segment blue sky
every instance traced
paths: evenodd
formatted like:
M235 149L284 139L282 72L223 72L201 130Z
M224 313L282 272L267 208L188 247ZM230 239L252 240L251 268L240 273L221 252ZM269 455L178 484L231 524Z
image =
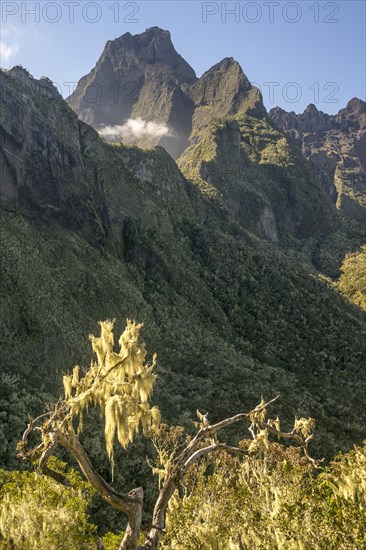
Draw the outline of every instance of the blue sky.
M250 80L261 88L267 109L277 105L285 109L300 112L310 103L329 113L336 112L355 96L365 100L366 90L366 2L353 0L330 1L300 0L296 1L266 0L230 2L203 2L199 0L133 1L108 0L98 1L3 1L1 7L1 66L7 68L17 64L24 65L36 78L45 75L58 84L64 96L68 95L68 89L94 66L107 41L128 32L137 34L152 26L158 26L170 30L176 50L189 62L199 76L223 57L235 57Z

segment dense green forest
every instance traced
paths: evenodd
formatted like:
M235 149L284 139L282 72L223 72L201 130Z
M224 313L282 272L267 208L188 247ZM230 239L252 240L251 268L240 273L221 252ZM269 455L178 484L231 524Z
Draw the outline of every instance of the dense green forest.
M362 548L366 542L366 447L356 447L327 464L311 457L309 445L313 440L314 418L296 418L291 430L284 432L279 418L268 418L279 395L267 403L263 401L248 413L241 413L214 424L197 410L196 435L189 435L183 427L160 424L159 407L149 405L156 378L156 355L147 363L147 352L140 337L141 325L128 321L116 348L112 320L100 324L100 337L90 336L95 356L87 370L76 366L70 374L63 377L64 398L35 419L29 418L28 426L17 446L18 456L36 466L36 473L0 470L0 548L25 549L74 549L96 547L108 550L154 550L162 548L214 550L218 549L269 548ZM125 466L120 456L115 457L115 440L125 449L133 442L141 428L149 443L147 463L151 470L149 478L154 478L156 502L152 520L148 521L142 515L144 488L139 488L118 494L94 469L79 439L92 406L102 413L107 453L112 470L112 484L115 470ZM97 493L111 506L128 516L128 524L124 531L106 533L101 540L90 515L93 500ZM82 480L79 473L54 457L57 445L66 448L78 463L89 483ZM241 439L236 447L223 442L221 430L228 438L230 426L240 424L239 433L243 435L245 422L253 438ZM29 448L29 437L38 432L41 443ZM295 442L292 447L271 441L271 436Z
M295 417L317 419L311 456L326 460L316 469L296 451L273 440L242 459L224 455L208 458L185 476L169 507L165 547L196 549L234 548L361 548L365 541L365 461L366 329L365 228L360 222L340 215L313 178L301 154L284 134L275 129L262 110L249 109L235 118L215 119L202 135L200 144L187 150L180 163L183 173L160 146L148 152L134 147L108 144L90 127L80 121L47 80L35 81L24 69L1 73L2 96L2 158L6 183L1 211L0 262L1 315L0 430L1 502L0 531L4 548L28 548L53 549L89 547L103 536L107 550L117 548L126 525L123 515L107 506L75 471L77 464L63 448L53 468L73 480L73 489L62 488L18 459L16 447L29 419L53 407L63 393L62 378L75 365L88 366L92 357L87 335L96 332L98 320L117 318L116 330L121 332L127 318L143 324L142 335L149 352L157 352L156 381L152 402L160 408L163 425L175 426L175 435L194 436L197 407L214 422L254 408L260 400L281 396L271 407L271 418L280 417L283 429L291 432ZM156 450L151 439L138 435L126 450L116 447L113 485L118 492L144 487L143 531L148 530L158 482L145 458L153 465ZM111 482L111 470L104 444L103 421L93 408L80 438L100 476ZM239 167L239 178L213 178L228 165L232 143L237 144L235 166ZM244 451L249 445L247 427L233 426L224 437L227 442L240 441Z
M238 549L240 536L243 548L334 549L348 549L363 548L366 543L366 519L365 515L366 495L366 446L357 447L345 454L339 456L327 466L314 472L296 448L288 448L272 442L266 450L252 453L249 459L242 460L225 454L216 459L208 459L186 475L182 488L173 497L167 519L167 532L161 548L216 550L220 548L233 550ZM75 471L68 469L68 477L73 481L73 488L68 490L49 478L26 472L0 470L0 509L1 549L74 550L97 547L97 528L88 514L94 494L92 490ZM103 539L106 550L118 550L123 533L122 528L120 532L104 534ZM53 467L65 472L65 464L54 462ZM242 446L249 445L244 440Z

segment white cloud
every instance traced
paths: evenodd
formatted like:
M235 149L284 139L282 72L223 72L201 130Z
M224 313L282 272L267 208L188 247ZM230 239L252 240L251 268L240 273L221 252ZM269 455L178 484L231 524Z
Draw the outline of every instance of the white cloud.
M172 130L165 124L151 121L145 121L139 117L135 119L129 119L124 125L105 126L99 129L99 133L106 139L110 141L126 141L131 142L143 138L159 138L165 136L173 136L174 134Z
M4 41L0 41L0 58L2 63L8 63L10 58L14 56L19 50L19 45L17 44L8 44Z
M1 65L9 63L10 58L17 54L19 52L20 46L19 39L22 34L22 30L12 25L3 25L2 31L2 35L5 40L0 40L0 57Z

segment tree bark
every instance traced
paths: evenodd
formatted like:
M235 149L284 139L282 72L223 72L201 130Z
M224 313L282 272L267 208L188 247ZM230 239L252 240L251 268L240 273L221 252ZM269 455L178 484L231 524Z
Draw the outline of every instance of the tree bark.
M145 543L141 550L157 550L165 531L166 523L166 515L169 501L177 487L177 482L178 476L184 474L188 467L202 457L212 452L221 451L225 451L237 454L247 454L247 451L243 450L213 441L208 447L198 448L203 441L220 430L226 427L245 419L249 418L253 411L249 413L242 413L226 419L215 424L202 427L193 439L173 461L171 469L163 486L160 492L154 508L152 527ZM257 413L264 409L270 403L276 400L278 396L265 405L256 409Z
M172 471L168 476L160 492L154 508L152 522L152 526L146 541L142 549L145 550L157 550L165 531L166 523L166 514L169 502L177 486L176 481L176 472Z
M47 462L58 444L68 449L76 459L85 477L106 502L126 515L128 519L128 524L122 541L118 550L158 550L162 538L165 532L167 511L170 499L178 486L180 477L186 472L188 468L204 456L213 452L224 451L235 454L246 455L249 451L217 442L216 433L222 429L245 419L254 422L257 415L278 398L278 396L265 404L257 407L248 413L241 413L212 425L203 422L199 431L182 451L169 464L166 478L154 507L151 529L143 546L139 546L141 527L144 492L142 488L136 488L127 493L118 493L99 475L93 467L88 456L74 432L69 433L62 431L62 421L58 428L47 430L47 440L31 451L25 451L28 435L34 430L43 431L34 426L39 419L51 414L42 415L34 420L30 419L28 426L23 435L21 451L18 456L24 459L34 461L32 453L43 450L39 465L42 471L64 485L69 485L67 479L57 472L50 470L47 466ZM256 422L257 426L268 431L279 438L294 439L301 445L307 458L316 466L316 461L309 456L308 445L314 436L303 437L294 431L286 433L259 419ZM56 411L48 422L52 423L61 411ZM243 546L239 536L239 546ZM64 408L60 410L64 413ZM208 439L210 443L207 447Z
M120 546L120 550L137 550L139 542L141 528L143 501L143 488L138 488L131 490L128 494L118 493L96 472L92 465L88 456L79 441L78 437L74 434L67 434L59 430L54 433L58 443L68 449L73 455L77 461L84 475L102 498L107 501L110 505L126 514L128 519L128 523L125 534Z
M123 539L119 548L119 550L137 550L139 545L142 517L142 507L143 489L141 488L132 490L129 494L134 492L139 495L141 502L139 506L136 506L132 513L128 515L128 524Z

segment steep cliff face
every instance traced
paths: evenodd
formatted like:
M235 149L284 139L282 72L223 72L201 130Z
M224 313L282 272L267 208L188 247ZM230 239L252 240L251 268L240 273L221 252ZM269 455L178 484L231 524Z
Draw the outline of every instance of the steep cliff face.
M141 147L163 146L177 162L187 177L195 177L209 190L221 193L235 219L255 233L273 240L290 233L302 236L321 233L331 228L334 216L331 205L319 188L318 180L331 200L343 214L360 221L366 220L366 103L355 98L336 115L331 116L319 111L312 104L300 115L277 108L272 109L268 118L259 90L251 85L238 63L233 58L226 58L212 67L197 79L193 70L175 50L168 31L154 27L135 37L128 33L107 44L94 69L81 80L68 102L81 119L92 125L109 141L136 144ZM222 121L235 118L241 129L241 154L237 154L237 132L232 128L226 136L210 135L217 119ZM309 163L308 167L301 156L272 129L273 124L298 146ZM206 162L207 150L217 152L210 159L211 173L216 172L221 176L210 176L202 162ZM229 174L233 172L232 156L236 150L234 180ZM220 152L220 139L227 144L222 146L231 153ZM282 170L270 171L270 166L279 164ZM227 146L229 135L235 140ZM222 176L224 172L226 182L223 189ZM224 167L231 162L231 172ZM263 175L266 164L267 175ZM248 146L250 171L248 167Z
M86 162L85 149L83 142L83 128L76 116L67 106L52 83L46 79L36 81L22 67L15 67L9 71L0 73L1 97L2 126L0 135L2 168L1 189L1 200L10 207L15 207L35 219L52 219L72 229L78 230L83 236L96 243L104 238L108 222L108 215L105 205L102 179L91 163ZM94 131L88 128L89 133Z
M255 92L253 92L254 106L248 109L248 102L237 116L214 119L209 126L197 133L197 140L183 154L178 161L181 170L188 177L222 197L232 217L243 226L255 234L275 242L280 241L284 242L290 237L302 238L324 234L331 230L335 222L335 212L333 206L310 171L305 160L298 149L288 139L283 133L275 129L269 120Z
M309 105L303 113L298 115L293 112L288 113L279 108L272 109L269 114L271 118L278 127L289 135L301 149L304 155L310 162L313 170L320 179L328 194L341 212L345 215L366 222L366 103L354 97L337 115L328 115L320 111L313 105Z
M173 160L161 146L147 153L135 147L113 146L104 142L93 128L80 121L47 79L35 80L24 68L16 67L8 71L0 71L1 103L0 146L1 170L1 282L4 299L0 324L2 343L1 360L6 372L21 376L35 366L31 382L51 387L55 384L53 379L42 380L42 374L50 369L55 374L72 361L89 323L111 315L151 316L150 307L143 296L145 279L168 285L179 259L179 243L186 241L177 229L197 218L198 224L217 211L195 186L184 178ZM25 365L18 362L19 356L25 358Z
M153 27L139 35L132 36L129 32L113 41L108 42L94 69L80 80L76 89L67 101L83 121L93 126L110 141L136 144L142 147L150 147L160 144L175 158L179 157L186 148L197 139L199 131L208 125L212 117L234 115L247 106L262 112L264 108L258 90L253 88L237 62L231 58L226 58L219 62L197 79L193 70L175 50L168 31Z
M160 144L170 152L187 178L193 178L199 187L222 202L232 219L255 234L276 242L292 236L301 237L322 234L333 227L334 215L332 204L310 173L302 156L281 132L274 129L265 109L259 90L252 86L239 64L232 58L225 58L196 79L193 71L174 50L169 33L156 27L136 36L126 35L108 44L95 69L81 80L75 93L68 101L82 119L92 124L107 137L101 124L113 125L109 130L113 139L136 143L143 147ZM126 81L141 78L142 85L135 103L129 107L120 101L113 106L105 94L115 80ZM96 103L87 105L85 97L81 93L87 85L103 87L104 92ZM159 135L159 125L167 130L166 135ZM144 130L157 133L148 138Z
M221 61L212 67L199 78L195 84L191 86L188 92L194 103L195 109L193 114L192 127L192 132L190 138L190 144L195 143L199 138L200 131L207 127L210 122L213 118L222 118L228 116L232 116L249 109L253 110L257 109L258 114L264 115L265 111L259 91L251 85L239 64L232 58L226 58Z
M197 80L194 71L189 65L175 50L168 31L153 27L139 35L132 36L129 32L107 44L94 69L80 80L76 89L67 101L81 119L99 130L106 126L112 126L116 131L105 135L112 141L120 141L137 144L144 147L153 147L161 142L173 157L178 156L185 146L191 129L190 124L193 107L192 103L182 90L182 85L191 85ZM125 126L130 119L143 121L138 128ZM146 122L153 122L155 126L146 127Z
M160 147L146 154L124 146L114 147L106 145L94 129L81 121L67 105L48 79L35 80L20 66L7 71L0 71L0 84L4 93L1 97L2 122L0 136L2 167L1 190L2 203L8 208L14 208L39 221L51 220L77 232L90 243L103 245L114 237L113 228L116 220L121 223L131 215L143 218L151 215L151 202L162 204L172 208L179 202L181 215L186 214L191 210L188 197L188 184L169 155Z
M62 373L74 364L88 364L90 357L86 335L96 330L96 320L117 317L122 325L126 316L146 323L147 349L157 351L161 368L156 397L166 419L174 423L187 422L187 415L199 405L217 418L256 404L260 395L283 394L278 412L290 417L299 412L298 395L302 395L301 413L319 419L322 449L329 451L365 438L364 396L366 391L364 313L341 296L336 289L320 278L302 257L269 241L316 233L314 239L297 244L311 249L316 242L321 257L321 235L327 214L322 197L315 194L315 182L307 176L300 151L258 111L257 91L237 115L212 120L207 128L196 130L201 140L187 149L185 171L193 176L187 180L162 146L148 152L131 146L107 144L94 129L78 119L48 80L35 80L22 68L0 72L2 94L0 134L1 138L2 182L0 289L2 294L0 381L10 387L16 385L25 414L39 408L42 390L59 396ZM0 413L5 433L20 434L24 418L11 413L11 403L0 399ZM8 464L15 451L0 440L0 462ZM245 83L240 71L230 62L225 69ZM347 433L340 418L348 417Z
M181 425L198 405L211 412L213 420L256 404L260 395L282 394L277 411L288 419L296 413L318 418L321 455L360 441L365 437L364 396L366 392L364 314L341 297L334 288L317 277L315 272L279 247L245 231L244 207L252 226L274 241L282 230L268 187L279 185L277 177L267 180L256 172L262 161L269 166L294 158L286 138L264 120L248 114L218 122L201 139L215 149L202 149L203 161L194 158L193 166L203 170L200 182L187 181L169 155L160 147L148 152L132 147L106 144L94 129L79 120L47 80L35 81L23 68L0 73L0 85L5 92L1 106L0 149L6 170L2 178L0 290L2 298L0 362L0 383L7 389L0 401L1 430L8 435L0 440L0 464L16 467L15 445L27 414L38 412L47 391L47 399L60 394L62 374L74 364L87 365L91 357L86 334L96 331L96 320L117 317L120 329L127 316L145 323L144 337L148 349L159 353L159 379L154 397L162 410L164 420ZM210 163L211 155L247 170L250 177L210 182L209 171L221 164ZM103 460L97 450L91 458L103 472ZM241 185L253 195L239 203ZM238 199L227 192L224 187L235 183ZM17 414L12 412L11 399L17 395ZM262 196L257 218L254 198ZM339 420L347 416L347 431ZM234 208L240 209L240 217L232 214Z

